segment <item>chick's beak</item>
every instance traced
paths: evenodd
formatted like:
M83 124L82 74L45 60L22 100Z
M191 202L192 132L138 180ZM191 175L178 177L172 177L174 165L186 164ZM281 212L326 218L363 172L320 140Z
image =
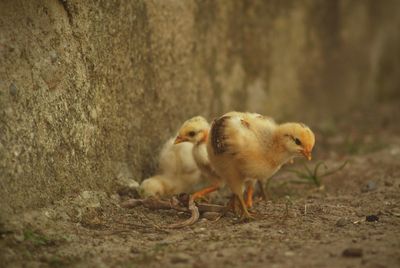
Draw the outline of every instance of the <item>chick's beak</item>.
M313 159L312 158L312 156L311 151L307 150L302 150L301 152L304 156L306 158L309 160Z
M177 144L187 141L187 139L183 137L179 136L177 136L174 142L174 144Z

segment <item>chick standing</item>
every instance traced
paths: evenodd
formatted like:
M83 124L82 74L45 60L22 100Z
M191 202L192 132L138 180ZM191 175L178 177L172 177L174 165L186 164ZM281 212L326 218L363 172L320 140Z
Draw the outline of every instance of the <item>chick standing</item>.
M192 200L194 200L219 189L223 185L222 181L210 165L206 143L209 133L210 126L207 120L199 115L186 121L178 132L178 135L175 141L175 144L182 144L182 142L188 142L193 144L193 156L196 163L201 171L203 178L212 184L211 186L197 192L192 195ZM254 186L257 180L249 180L246 184L246 206L251 209L253 202ZM263 117L259 114L253 113L246 113L245 116L250 118ZM235 112L231 112L226 115L242 115L242 113Z
M296 157L303 156L310 160L313 147L315 142L315 138L313 133L306 125L299 123L287 123L278 125L272 120L259 115L245 113L231 112L219 118L213 122L207 142L207 149L211 165L216 172L228 185L239 201L243 212L242 217L244 219L252 218L248 211L242 195L245 183L251 178L264 181L273 175L280 169L282 165Z
M255 185L257 182L260 189L262 199L265 199L265 193L263 187L263 183L259 180L246 178L246 196L245 203L247 208L252 208L253 204L253 197ZM244 122L250 121L256 119L262 119L269 120L265 122L267 122L272 125L276 125L275 121L272 118L264 116L260 114L256 113L252 113L246 112L247 113L232 111L227 113L226 112L225 116L236 116L240 117L243 121ZM231 203L231 205L234 211L235 209L235 198L232 205Z
M198 191L191 195L191 200L193 201L219 189L222 185L222 181L212 168L209 161L207 149L206 144L210 127L206 119L200 116L196 116L186 121L179 130L178 135L175 141L175 144L182 144L187 143L193 144L192 154L195 161L201 172L201 176L206 180L212 184L210 186Z

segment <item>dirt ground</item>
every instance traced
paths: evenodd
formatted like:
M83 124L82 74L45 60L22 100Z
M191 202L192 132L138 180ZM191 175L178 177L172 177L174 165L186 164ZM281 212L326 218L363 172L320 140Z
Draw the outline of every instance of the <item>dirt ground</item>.
M189 216L169 210L156 211L141 207L128 209L118 206L124 198L115 193L84 191L44 208L1 220L0 258L4 267L159 267L359 267L400 267L400 138L398 134L397 111L390 110L381 112L378 120L376 114L354 114L354 119L340 124L325 124L318 127L315 160L307 164L311 168L323 160L331 170L348 161L343 169L322 179L322 187L291 182L297 177L295 173L282 171L267 184L268 200L256 203L254 210L259 215L257 220L247 223L239 223L232 213L215 222L202 219L192 226L177 230L163 229L166 224L180 221ZM300 163L289 168L305 170Z

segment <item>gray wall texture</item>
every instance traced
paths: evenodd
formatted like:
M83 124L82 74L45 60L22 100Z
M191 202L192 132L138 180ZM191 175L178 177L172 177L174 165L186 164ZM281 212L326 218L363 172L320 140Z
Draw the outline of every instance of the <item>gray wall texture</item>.
M212 0L84 1L75 0L11 1L2 0L0 4L0 216L41 206L84 189L112 190L121 170L126 170L139 180L153 173L156 168L156 158L161 144L172 134L182 121L193 115L201 114L211 119L215 116L232 109L254 111L274 116L279 120L302 120L311 124L353 109L371 106L377 101L398 97L400 85L400 1L366 1L332 0L326 1L236 0L216 1Z

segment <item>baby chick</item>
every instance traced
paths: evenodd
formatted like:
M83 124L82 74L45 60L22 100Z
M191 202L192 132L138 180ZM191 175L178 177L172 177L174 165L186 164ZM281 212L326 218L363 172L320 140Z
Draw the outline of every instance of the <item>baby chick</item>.
M211 165L219 176L224 179L232 191L240 202L242 213L242 219L247 219L252 218L248 211L242 194L245 183L251 178L264 181L270 177L278 171L282 165L296 157L303 156L310 160L313 147L315 142L315 138L313 133L306 125L299 123L287 123L279 125L269 118L256 114L231 112L215 120L212 124L209 137L207 141L207 149Z
M260 187L261 195L262 199L266 199L265 197L265 193L263 187L263 183L259 180L251 179L247 179L246 184L246 196L245 203L247 208L252 208L253 204L253 197L255 186L258 182L259 189ZM275 124L275 122L272 118L264 116L260 114L256 113L248 113L250 112L245 113L241 112L232 111L227 113L226 112L225 116L238 116L245 120L260 119L264 119L268 120L270 124ZM233 204L233 210L235 210L235 204ZM232 200L233 202L236 200Z
M175 144L181 144L188 143L193 144L192 154L195 161L201 172L201 176L210 182L211 182L211 186L205 188L191 195L191 200L193 201L219 189L222 185L221 186L221 181L218 176L215 172L211 167L209 161L206 145L207 140L210 127L206 119L200 116L196 116L186 121L179 130L178 135L175 141Z
M159 157L159 174L144 180L141 185L141 190L144 196L166 196L195 190L195 186L201 182L201 174L192 155L193 144L189 143L185 143L174 145L175 138L171 138L166 142L161 151Z
M183 142L189 142L194 144L193 151L193 156L196 163L202 172L202 176L212 183L212 185L192 195L192 199L194 200L214 191L216 191L221 185L221 180L216 173L211 167L209 161L206 145L206 141L209 133L210 126L206 119L200 116L196 116L186 121L178 132L178 136L175 141L175 144L179 144ZM254 186L257 180L252 180L247 182L246 201L247 208L252 208L253 200ZM259 114L251 113L247 113L246 116L253 117L263 117ZM241 113L235 112L231 112L226 115L241 115Z

